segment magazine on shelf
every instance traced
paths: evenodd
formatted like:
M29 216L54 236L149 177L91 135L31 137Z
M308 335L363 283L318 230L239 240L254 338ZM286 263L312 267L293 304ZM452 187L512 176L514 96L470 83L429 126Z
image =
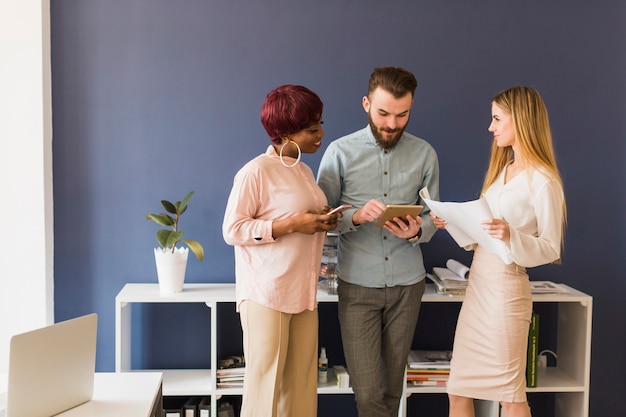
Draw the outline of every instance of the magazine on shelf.
M454 281L467 281L469 274L470 268L458 261L454 259L448 259L446 262L446 267L433 267L433 272L443 281L449 280Z
M452 352L451 350L411 350L409 353L408 362L409 368L416 369L449 369Z
M468 285L469 267L454 259L449 259L446 263L446 267L433 267L433 274L426 274L427 276L435 285L436 292L440 294L455 295L463 295Z

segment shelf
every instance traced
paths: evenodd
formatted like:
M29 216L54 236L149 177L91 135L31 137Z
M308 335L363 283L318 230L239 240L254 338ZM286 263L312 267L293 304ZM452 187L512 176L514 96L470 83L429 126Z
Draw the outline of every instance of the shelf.
M318 389L317 391L319 395L332 394L353 394L353 390L349 387L345 388L341 388L337 387L333 369L328 369L328 383L318 385ZM242 395L242 388L219 388L215 391L217 395Z
M546 294L533 294L533 303L558 303L557 324L557 341L558 367L538 368L538 387L528 389L528 393L552 393L555 397L554 415L561 417L588 417L591 338L592 297L568 286L561 284L567 292ZM162 295L159 291L159 285L155 284L126 284L116 297L116 371L145 372L141 370L130 369L131 343L131 303L204 303L211 311L211 365L214 370L218 362L217 347L218 303L236 303L235 283L207 284L185 284L181 293ZM242 388L218 388L213 372L209 369L191 369L187 370L159 370L163 375L163 396L210 396L212 410L217 415L217 399L224 395L242 395ZM406 416L407 397L417 394L438 394L445 395L446 387L422 387L406 385L405 397L400 406L400 416ZM437 294L432 284L427 283L422 303L461 303L464 297ZM353 394L352 388L337 388L333 371L329 369L329 382L318 387L318 395ZM489 401L475 401L477 417L498 417L498 403ZM329 294L325 288L318 288L317 299L319 303L335 303L339 300L337 294Z
M126 284L116 297L116 302L121 303L177 303L210 302L236 302L236 297L234 284L228 283L222 284L184 284L183 291L178 293L164 295L160 293L158 284Z
M558 368L556 367L549 367L547 368L537 368L537 378L538 386L535 388L527 388L528 392L585 392L585 386L577 382L571 377Z
M173 294L161 295L157 284L126 284L116 297L116 302L127 303L178 303L201 302L236 302L235 284L227 283L223 284L185 284L182 292ZM592 297L561 283L569 292L565 293L533 294L533 302L572 302L587 303ZM422 302L462 302L464 297L457 295L453 296L436 293L433 284L427 284ZM338 295L328 294L324 289L318 289L318 302L338 302Z
M333 369L329 367L328 372L328 382L324 384L318 384L318 394L353 394L353 391L351 387L344 388L340 388L337 386L335 374Z

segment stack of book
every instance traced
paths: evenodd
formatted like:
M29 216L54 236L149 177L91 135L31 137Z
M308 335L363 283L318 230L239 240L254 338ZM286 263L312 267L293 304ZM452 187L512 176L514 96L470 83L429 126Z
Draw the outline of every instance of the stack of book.
M224 388L243 387L243 383L245 374L245 366L233 366L235 367L224 368L218 369L216 373L217 381L217 388Z
M337 279L336 267L338 260L338 251L337 247L338 243L338 235L331 233L327 234L324 243L319 277L323 279L319 282L319 288L327 291L328 294L337 294Z
M449 259L446 263L446 267L433 267L433 271L432 274L427 274L427 276L435 285L436 292L440 294L457 295L464 295L468 284L469 272L469 267L453 259Z
M415 386L446 386L448 380L450 369L450 361L452 352L449 350L411 350L408 357L407 378L407 384Z

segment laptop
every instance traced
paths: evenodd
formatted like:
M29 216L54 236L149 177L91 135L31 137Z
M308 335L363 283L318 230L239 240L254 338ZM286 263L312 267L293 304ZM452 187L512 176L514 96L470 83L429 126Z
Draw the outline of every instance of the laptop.
M97 329L97 314L93 313L39 329L13 336L10 343L8 379L6 398L6 417L47 417L60 413L90 400L92 396L94 383Z

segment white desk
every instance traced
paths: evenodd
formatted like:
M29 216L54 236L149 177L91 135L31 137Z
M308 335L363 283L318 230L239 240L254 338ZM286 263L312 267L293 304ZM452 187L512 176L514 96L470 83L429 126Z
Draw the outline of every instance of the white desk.
M123 372L121 373L96 373L92 400L57 415L64 417L98 417L105 416L128 417L162 417L162 372Z

